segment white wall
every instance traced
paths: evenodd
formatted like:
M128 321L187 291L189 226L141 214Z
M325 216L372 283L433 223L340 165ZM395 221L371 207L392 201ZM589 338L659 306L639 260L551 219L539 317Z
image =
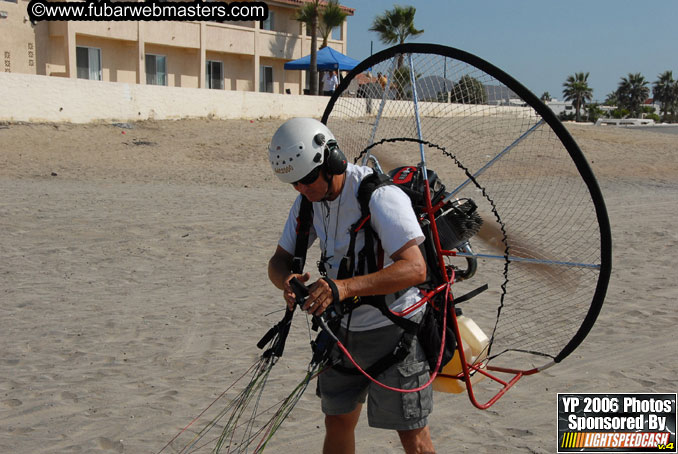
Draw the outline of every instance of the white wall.
M128 121L151 119L173 119L209 116L222 119L248 118L287 118L296 116L321 117L329 98L294 95L287 95L234 91L152 86L84 80L0 72L0 121L51 122L84 123L103 120Z
M220 119L290 118L298 115L320 119L330 97L319 96L287 95L238 91L152 86L122 83L117 83L0 72L0 121L88 123L94 121L130 121L152 119L163 120L170 119L210 117ZM421 116L517 115L532 116L536 113L530 108L511 106L475 106L421 102L419 106ZM376 99L351 100L352 108L347 111L337 110L334 114L355 117L374 118L379 110L380 100ZM386 103L385 116L411 115L412 105L410 101L390 101Z

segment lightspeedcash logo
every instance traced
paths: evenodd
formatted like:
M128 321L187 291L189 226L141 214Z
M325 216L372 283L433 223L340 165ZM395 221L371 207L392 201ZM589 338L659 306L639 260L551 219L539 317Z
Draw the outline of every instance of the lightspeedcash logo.
M676 452L676 394L655 394L558 394L558 452L599 452L622 453L659 452Z

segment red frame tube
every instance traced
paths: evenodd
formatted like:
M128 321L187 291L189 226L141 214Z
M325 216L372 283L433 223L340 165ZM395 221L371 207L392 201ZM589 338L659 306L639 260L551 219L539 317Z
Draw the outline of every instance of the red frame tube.
M456 314L453 310L452 317L454 332L457 339L457 350L460 357L463 372L456 377L444 376L465 380L468 395L472 404L479 409L487 409L497 401L521 378L526 375L531 375L539 370L524 371L488 366L484 370L479 365L469 364L463 349L463 343L460 333ZM450 286L454 283L454 273L451 278L448 274L444 259L445 256L456 256L456 252L442 249L440 242L439 234L435 220L435 213L444 206L444 201L440 201L433 207L430 195L430 186L427 178L425 184L426 216L430 223L439 265L445 283L432 292L426 293L424 298L414 306L420 307L422 301L427 302L444 288ZM494 381L502 385L501 389L485 403L480 403L476 398L471 379L471 371L482 374ZM513 377L507 381L502 380L487 371L511 374ZM449 295L450 302L452 299L451 293Z

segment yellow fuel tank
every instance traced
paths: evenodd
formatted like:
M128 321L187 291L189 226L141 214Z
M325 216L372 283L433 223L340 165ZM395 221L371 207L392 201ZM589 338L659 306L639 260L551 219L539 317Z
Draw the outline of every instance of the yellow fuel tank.
M487 355L487 350L486 348L489 343L489 338L472 319L461 314L457 318L461 339L466 359L471 364L483 362ZM464 381L455 378L458 374L462 373L461 359L457 349L454 356L438 375L433 383L433 390L438 391L452 393L460 393L466 391L466 385ZM470 378L473 385L485 377L482 373L476 373Z

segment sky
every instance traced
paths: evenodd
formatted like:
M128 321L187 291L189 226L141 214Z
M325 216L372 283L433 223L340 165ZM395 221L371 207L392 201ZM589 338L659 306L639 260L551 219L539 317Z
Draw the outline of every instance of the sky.
M442 44L472 53L507 72L539 97L546 91L554 98L563 100L562 89L567 76L579 72L589 72L588 84L593 90L593 100L602 102L608 94L616 90L621 79L631 73L641 73L651 86L660 73L670 69L678 79L678 0L406 0L399 2L380 0L339 0L342 5L355 9L355 15L348 18L348 55L359 60L369 57L371 44L374 53L391 46L381 43L376 33L368 31L375 16L397 4L416 6L415 27L424 30L423 34L409 42Z

